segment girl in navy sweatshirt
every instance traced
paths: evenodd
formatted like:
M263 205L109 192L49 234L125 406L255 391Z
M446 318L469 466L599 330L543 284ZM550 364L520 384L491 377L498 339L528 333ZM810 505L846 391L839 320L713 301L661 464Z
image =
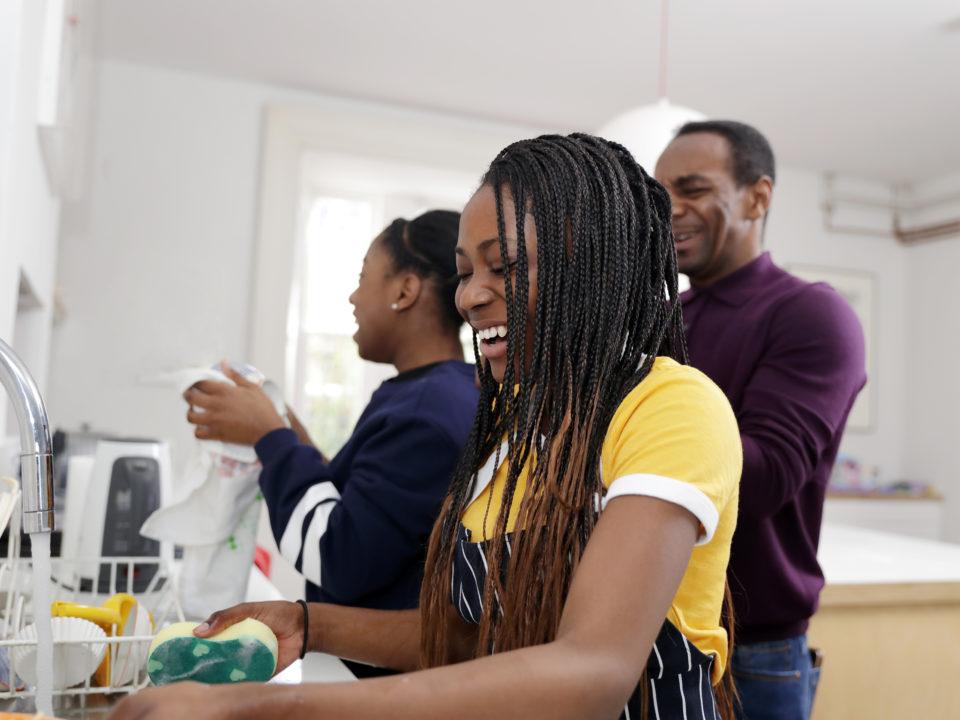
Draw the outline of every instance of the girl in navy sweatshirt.
M357 288L350 298L359 327L354 338L361 358L394 365L399 374L378 387L345 446L329 461L311 444L294 417L293 424L300 434L287 427L260 388L227 369L236 386L210 382L201 382L185 393L197 438L253 444L263 465L260 482L281 554L305 576L307 600L378 609L409 609L417 606L428 539L455 466L471 428L478 398L473 366L464 362L459 336L462 320L453 301L457 283L455 257L459 212L430 211L411 221L396 219L369 245Z

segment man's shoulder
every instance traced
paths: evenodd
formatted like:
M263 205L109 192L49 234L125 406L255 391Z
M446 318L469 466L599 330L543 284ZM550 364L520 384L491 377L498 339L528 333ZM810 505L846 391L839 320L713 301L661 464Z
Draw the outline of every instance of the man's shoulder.
M830 284L820 281L812 282L796 276L780 268L782 274L779 282L780 312L792 315L806 315L819 316L823 321L839 316L855 317L851 306L847 299Z
M778 337L783 342L805 346L814 339L822 352L832 348L839 354L849 358L862 356L865 339L861 322L850 303L841 293L826 282L812 282L799 278L784 271L783 291L770 306L772 337Z

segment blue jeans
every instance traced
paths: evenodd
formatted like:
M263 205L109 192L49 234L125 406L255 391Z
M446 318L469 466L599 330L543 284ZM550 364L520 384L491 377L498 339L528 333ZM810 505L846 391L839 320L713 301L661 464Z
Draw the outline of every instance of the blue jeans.
M808 720L812 711L813 701L820 675L820 667L814 667L805 635L776 641L735 645L732 661L732 673L740 697L739 720Z

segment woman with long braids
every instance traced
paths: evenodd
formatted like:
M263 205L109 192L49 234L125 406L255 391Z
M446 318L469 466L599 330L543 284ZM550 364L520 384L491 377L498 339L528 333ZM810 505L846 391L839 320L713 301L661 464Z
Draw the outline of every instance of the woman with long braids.
M474 329L482 388L477 419L430 540L419 610L396 612L278 602L242 605L216 613L195 634L207 637L248 616L272 627L280 642L280 670L309 649L414 673L350 684L210 687L186 684L142 692L118 706L116 719L190 716L197 718L471 718L579 720L590 718L733 718L733 699L727 664L731 639L724 626L725 573L736 516L741 455L736 422L724 395L703 375L686 365L668 195L620 146L589 135L547 136L515 143L498 154L462 215L457 250L459 310Z

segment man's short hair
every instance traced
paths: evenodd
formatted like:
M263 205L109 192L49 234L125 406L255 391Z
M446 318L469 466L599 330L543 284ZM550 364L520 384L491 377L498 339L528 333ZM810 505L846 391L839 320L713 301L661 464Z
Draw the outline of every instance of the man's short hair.
M763 134L753 127L741 122L729 120L705 120L685 123L677 132L676 137L697 133L710 133L722 136L726 139L730 147L732 162L732 175L739 186L751 185L765 175L775 182L775 158L770 144Z

